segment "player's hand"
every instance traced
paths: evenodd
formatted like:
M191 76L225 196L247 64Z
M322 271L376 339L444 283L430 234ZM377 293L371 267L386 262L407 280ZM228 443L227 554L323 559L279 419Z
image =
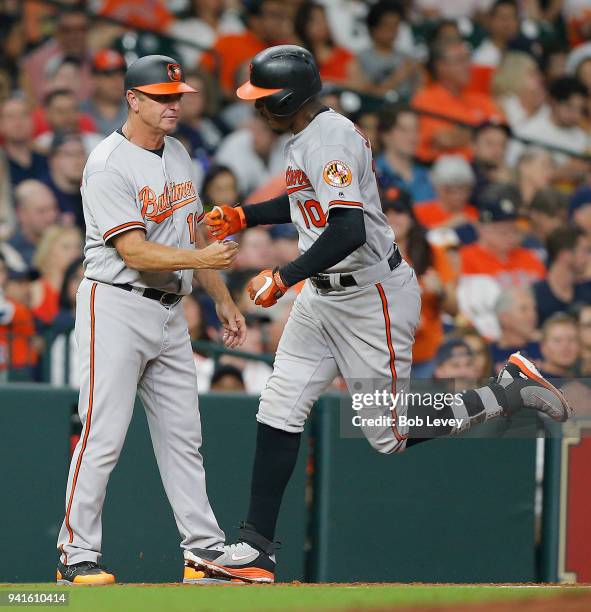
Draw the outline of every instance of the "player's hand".
M287 291L288 287L283 281L277 268L274 270L268 269L264 270L250 281L247 288L251 299L253 300L255 304L266 308L274 305L281 296Z
M235 348L241 346L244 342L246 338L246 326L244 317L232 300L216 304L216 311L219 319L223 326L222 339L225 346L229 348Z
M212 238L220 240L241 231L246 228L246 221L243 209L239 206L233 207L225 205L215 206L212 211L206 214L205 221L209 233Z
M219 241L213 243L202 249L196 251L198 258L198 264L194 267L202 269L225 269L231 266L238 252L238 243L231 241Z

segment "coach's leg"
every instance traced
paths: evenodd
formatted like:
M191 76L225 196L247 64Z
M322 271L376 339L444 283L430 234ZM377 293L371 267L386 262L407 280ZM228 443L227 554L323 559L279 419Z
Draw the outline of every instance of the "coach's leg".
M196 373L186 322L180 303L168 310L158 304L159 308L166 313L162 350L159 356L147 365L139 384L139 394L146 411L156 458L164 487L172 508L182 541L181 548L188 550L192 548L215 548L223 545L224 535L217 522L207 497L205 474L200 448L202 441Z
M83 426L82 433L71 460L66 495L66 512L58 540L62 563L68 565L86 561L96 562L100 557L102 533L101 516L109 476L118 459L132 415L137 383L142 366L140 339L130 321L134 321L134 312L129 303L129 294L119 289L83 280L77 296L76 325L76 336L79 349L80 376L79 413Z

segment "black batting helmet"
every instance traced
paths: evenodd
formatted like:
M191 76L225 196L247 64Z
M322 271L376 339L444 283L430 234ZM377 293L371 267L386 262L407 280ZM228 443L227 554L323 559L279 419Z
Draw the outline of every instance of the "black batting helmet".
M278 116L289 116L295 113L302 105L320 92L321 88L321 81L319 71L313 56L309 51L301 47L293 45L282 45L269 48L257 54L253 59L250 65L250 79L237 89L238 97L245 100L255 100L264 97L264 104L269 113Z
M145 93L160 95L164 94L191 93L197 91L184 82L184 73L180 64L173 58L161 55L148 55L138 59L130 65L125 75L124 86L125 91L132 89L136 89Z

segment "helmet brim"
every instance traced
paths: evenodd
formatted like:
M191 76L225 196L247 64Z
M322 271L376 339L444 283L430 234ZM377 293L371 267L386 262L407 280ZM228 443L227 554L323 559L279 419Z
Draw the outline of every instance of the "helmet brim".
M144 93L156 95L163 95L183 93L198 93L195 89L183 82L164 82L166 83L161 83L132 87Z
M247 81L237 89L236 93L239 98L245 100L254 100L272 95L281 91L282 91L282 88L274 89L264 88L255 86L249 81Z

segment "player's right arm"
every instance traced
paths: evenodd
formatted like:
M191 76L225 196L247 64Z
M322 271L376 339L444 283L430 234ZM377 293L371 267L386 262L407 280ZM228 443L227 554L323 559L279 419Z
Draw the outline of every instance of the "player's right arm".
M213 210L206 215L205 223L212 238L223 239L247 228L261 225L291 223L289 199L287 193L270 200L252 205L231 207L227 205L215 206Z
M113 244L128 268L145 272L153 272L172 271L188 269L224 269L230 267L237 254L238 247L237 243L230 241L213 243L202 249L182 249L147 241L143 231L138 229L133 229L123 233L119 234L112 239Z

